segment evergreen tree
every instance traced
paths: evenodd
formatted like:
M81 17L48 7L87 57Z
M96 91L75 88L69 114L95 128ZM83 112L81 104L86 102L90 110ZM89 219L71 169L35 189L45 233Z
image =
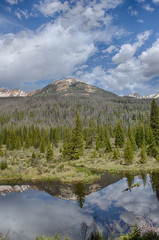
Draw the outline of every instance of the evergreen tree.
M75 121L75 125L72 131L71 138L71 156L70 154L71 159L78 159L83 153L83 149L84 145L83 140L83 132L82 127L83 129L82 121L80 117L79 113L77 113Z
M128 138L130 139L133 150L134 151L136 151L137 146L136 145L135 139L131 128L129 123L128 132Z
M15 148L18 150L22 149L21 148L21 140L19 135L16 140L16 144Z
M133 154L133 150L130 139L128 137L125 148L124 149L124 158L125 162L127 165L132 164L133 160L133 156L134 158Z
M40 148L40 153L45 153L45 143L43 138L41 139Z
M2 138L0 134L0 150L2 147Z
M121 124L120 120L119 120L116 127L115 142L115 146L118 147L122 148L124 145L124 140L125 140L124 138L124 134Z
M152 130L153 134L154 137L156 142L157 146L159 146L159 109L155 99L153 99L151 105L150 120L150 126Z
M157 146L156 147L156 142L152 134L151 135L151 131L150 130L150 135L151 141L149 138L150 143L147 149L147 155L149 155L155 158L157 158L159 154L159 150Z
M89 121L89 125L86 138L86 148L91 148L93 143L95 139L95 132L96 126L95 128L95 123L94 119L91 118Z
M109 136L107 135L105 142L105 152L108 153L112 151L112 148Z
M119 154L119 149L117 148L115 148L113 152L113 159L116 160L119 158L120 152Z
M63 137L63 148L62 153L64 158L72 159L71 158L72 149L71 142L71 134L69 130L67 128L67 132L66 130Z
M136 136L135 134L136 145L139 147L137 148L141 148L145 139L144 130L144 128L142 124L139 124L136 129Z
M30 141L29 135L27 135L25 142L24 148L25 146L26 149L30 148L30 144L31 146Z
M53 160L54 157L53 150L50 143L48 143L46 156L46 160L49 161Z
M145 143L143 143L140 154L140 163L145 163L146 161L146 148Z

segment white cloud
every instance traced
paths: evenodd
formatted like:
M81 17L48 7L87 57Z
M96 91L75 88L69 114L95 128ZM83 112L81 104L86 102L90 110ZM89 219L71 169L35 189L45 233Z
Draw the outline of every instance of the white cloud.
M153 0L151 1L155 4L159 3L159 0Z
M157 77L159 78L159 57L158 59L159 53L159 37L156 41L152 46L152 47L143 52L137 56L136 52L144 43L149 37L152 31L147 31L137 35L137 41L133 44L123 44L118 53L111 59L118 65L113 68L105 69L104 67L100 66L95 67L91 72L86 72L80 75L80 79L90 84L98 85L106 90L112 91L118 93L123 93L124 91L128 92L140 91L140 93L148 92L150 91L149 82L152 78ZM156 89L153 90L156 91ZM152 91L152 86L151 89Z
M88 33L86 34L78 31L72 27L66 29L59 24L47 24L39 29L35 33L31 31L25 31L18 34L8 34L0 37L0 53L1 51L0 60L0 79L3 86L7 84L11 86L16 81L17 85L21 83L28 82L36 82L37 80L50 79L58 79L71 74L76 68L76 65L84 64L91 55L95 53L96 49L93 44L92 35Z
M17 8L15 12L15 14L21 21L22 16L23 17L26 19L27 19L31 16L30 15L27 10L28 9L22 10L18 8ZM31 15L32 15L32 14L31 13Z
M154 11L154 8L151 7L150 4L147 4L142 7L147 11L152 12Z
M109 47L103 50L102 49L102 53L107 53L111 54L113 51L117 51L117 47L114 45L110 45Z
M142 23L144 23L143 19L138 19L137 22Z
M124 62L133 57L134 54L136 50L131 44L124 44L120 47L122 48L118 51L120 52L116 54L112 59L115 63L119 63Z
M138 14L139 13L135 10L132 10L131 12L131 16L137 16Z
M138 48L142 46L144 43L149 37L152 32L153 31L147 30L149 31L146 31L137 35L137 41L133 44L124 44L122 45L120 50L119 51L112 59L115 63L120 63L125 62L133 57Z
M152 46L152 47L147 50L142 52L142 53L139 57L139 58L143 65L142 67L143 75L148 78L159 77L159 46L159 39L157 39L157 40Z
M68 2L66 1L63 3L59 2L61 1L55 0L47 0L43 1L40 1L40 4L35 4L35 7L45 16L51 16L55 14L57 12L63 11L64 12L68 10Z
M18 0L7 0L5 1L11 4L11 5L18 4Z

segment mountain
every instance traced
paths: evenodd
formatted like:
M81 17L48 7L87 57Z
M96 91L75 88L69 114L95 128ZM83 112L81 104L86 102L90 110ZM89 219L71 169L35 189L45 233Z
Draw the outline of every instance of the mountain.
M132 97L138 99L149 99L156 98L154 99L159 98L159 92L155 93L154 94L141 96L141 95L137 93L129 94L131 95L126 95L126 97Z
M36 90L32 92L25 92L21 90L18 89L8 90L5 88L0 88L0 97L22 97L31 96L38 90Z
M68 79L56 81L48 85L34 94L37 96L55 95L72 96L85 96L98 95L109 98L119 98L117 95L108 91L106 91L102 89L88 84L81 81L77 79L72 79L70 78Z

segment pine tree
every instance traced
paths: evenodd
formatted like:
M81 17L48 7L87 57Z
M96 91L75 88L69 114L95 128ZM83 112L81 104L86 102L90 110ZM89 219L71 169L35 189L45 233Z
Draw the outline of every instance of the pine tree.
M154 137L156 142L157 146L159 146L159 109L155 99L153 99L151 105L150 120L150 126L152 130L153 134Z
M62 153L64 158L72 159L71 158L72 149L71 142L71 134L69 130L67 129L64 134L63 139L63 148Z
M131 128L129 123L128 132L128 138L130 139L133 150L134 151L136 151L137 146L136 145L135 139Z
M16 149L19 150L21 149L21 140L19 135L16 140Z
M2 147L2 138L0 134L0 150Z
M135 134L136 145L139 147L137 148L141 148L145 139L144 128L142 124L139 124L136 129L136 136Z
M153 136L153 133L152 135L150 130L150 134L149 145L147 149L147 155L149 155L155 158L158 157L159 153L159 150L157 146L156 147L156 142Z
M83 153L84 144L83 141L83 132L82 127L83 129L82 122L82 121L79 114L77 113L75 121L75 125L72 131L71 138L71 151L70 158L73 159L78 159Z
M109 136L107 135L105 142L105 152L108 153L112 151L112 148Z
M45 143L43 138L41 139L40 148L40 153L45 153Z
M25 141L25 147L26 149L30 148L31 143L30 145L30 139L28 134Z
M140 154L140 163L146 163L146 148L145 143L143 143Z
M124 149L124 158L125 162L127 165L132 164L133 160L133 156L134 158L133 154L133 150L130 139L128 137L125 148Z
M89 121L89 125L86 138L86 148L91 148L93 143L95 139L95 131L96 127L95 129L95 123L94 119L91 118Z
M54 157L53 150L50 143L48 143L46 157L47 162L48 161L52 161Z
M119 158L120 152L119 154L119 149L117 148L115 148L113 152L113 159L116 160Z
M125 141L124 137L124 133L122 128L120 120L119 120L116 127L115 142L115 146L118 147L122 148L124 145L124 141Z

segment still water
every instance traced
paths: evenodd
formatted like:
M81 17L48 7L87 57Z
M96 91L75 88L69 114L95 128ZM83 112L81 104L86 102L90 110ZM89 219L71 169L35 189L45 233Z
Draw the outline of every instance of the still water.
M125 176L105 174L101 180L93 184L84 185L80 184L73 185L69 184L65 185L58 182L35 184L26 185L26 184L16 186L12 185L8 186L0 186L0 233L7 233L9 229L9 240L32 240L41 235L55 235L57 232L59 236L68 236L72 239L82 239L82 235L81 233L83 224L87 225L91 230L91 224L94 218L99 230L104 233L103 234L111 236L119 236L120 232L126 233L131 227L137 223L141 223L148 224L152 226L158 226L159 220L159 175L157 174L137 176ZM139 183L130 189L126 189L136 183Z

